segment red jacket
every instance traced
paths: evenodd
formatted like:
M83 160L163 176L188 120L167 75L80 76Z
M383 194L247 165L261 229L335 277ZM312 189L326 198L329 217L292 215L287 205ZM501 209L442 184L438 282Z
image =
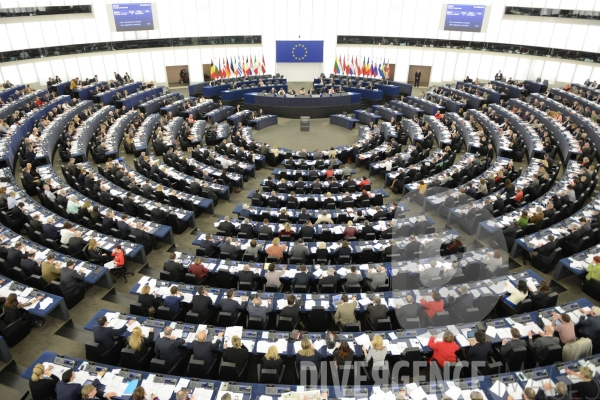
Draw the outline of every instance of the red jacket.
M444 310L444 300L427 302L423 299L421 299L421 304L425 309L425 313L429 316L427 317L432 318L436 313Z
M112 256L114 257L114 262L117 267L123 267L125 263L124 256L124 252L122 251L117 253L116 251L113 251L111 255Z
M455 342L435 342L435 336L431 336L429 340L428 346L433 350L433 354L430 360L436 360L439 365L442 366L447 362L456 362L456 352L460 349L459 345Z
M187 272L194 274L198 279L202 279L209 274L210 271L202 264L196 264L192 263L189 268Z

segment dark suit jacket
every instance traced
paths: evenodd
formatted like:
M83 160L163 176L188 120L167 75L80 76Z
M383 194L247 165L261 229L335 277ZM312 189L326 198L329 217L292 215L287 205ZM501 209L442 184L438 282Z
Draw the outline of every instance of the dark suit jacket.
M483 343L477 343L469 348L468 353L468 359L470 362L477 361L487 361L487 357L493 353L492 348L492 342L485 342Z
M297 301L291 306L285 306L280 312L280 317L284 317L291 318L294 322L298 320L299 316L299 304Z
M45 400L51 397L55 398L55 390L56 386L60 379L56 375L51 375L50 379L42 379L35 381L30 380L29 383L30 392L33 400Z
M86 277L73 269L67 268L66 267L61 269L60 278L60 283L64 285L67 289L71 289L72 287L77 286L79 281L84 281L82 280Z
M55 226L50 224L44 224L43 227L43 233L46 238L53 240L60 238L60 233L59 229Z
M202 295L195 295L192 299L192 312L198 313L200 321L203 321L210 317L212 313L212 309L213 303L212 299L208 296Z
M185 270L182 264L180 263L175 262L171 260L167 260L164 264L163 269L166 271L170 272L173 279L173 280L178 282L182 280L184 275L185 275Z
M379 305L369 304L366 309L368 314L368 317L373 325L373 326L377 326L378 319L383 319L387 318L387 315L388 307L382 304Z
M300 272L296 273L296 274L292 280L292 285L305 285L308 287L312 278L313 277L312 272L306 271L308 272Z
M68 245L69 250L73 252L73 253L77 253L83 250L87 243L80 237L80 238L75 237L71 237L69 240Z
M419 311L420 307L417 303L412 303L395 309L395 313L398 321L401 325L406 322L406 318L417 318Z
M21 262L21 260L27 258L27 254L22 252L18 250L13 247L12 247L8 249L7 254L6 261L12 266L20 266Z
M82 385L78 383L66 383L60 380L56 385L56 398L62 400L79 400L83 397L81 395ZM100 382L98 379L94 379L92 385L96 387L100 386ZM103 393L98 390L98 398L103 398Z
M41 275L41 268L36 261L28 258L23 258L25 259L21 259L20 266L27 274L29 276L33 275L34 274L42 276Z
M127 323L122 328L116 329L108 327L97 326L92 329L94 337L94 341L99 344L105 349L109 349L114 344L114 340L113 336L118 335L126 331L128 327Z
M181 356L180 350L179 346L185 344L185 340L180 338L173 340L172 339L163 337L156 340L155 344L155 348L156 358L164 360L168 371L174 365Z
M208 369L212 362L214 358L213 352L217 350L221 340L219 339L216 343L208 342L200 342L196 340L192 343L193 359L198 360L203 360L205 369Z
M231 313L233 319L235 320L237 317L239 313L239 311L243 311L244 307L234 300L232 299L226 298L221 300L219 304L223 312L227 312Z

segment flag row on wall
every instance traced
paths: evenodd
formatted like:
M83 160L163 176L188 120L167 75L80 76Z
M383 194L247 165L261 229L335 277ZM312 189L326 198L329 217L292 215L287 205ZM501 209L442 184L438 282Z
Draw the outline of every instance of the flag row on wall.
M340 56L336 55L333 68L334 74L341 74L368 77L376 77L385 79L389 79L389 58L386 63L384 59L379 62L369 57L362 57L354 55L353 56L345 55Z
M266 73L264 54L262 57L254 55L255 56L237 56L218 58L216 61L212 58L211 63L210 75L211 79L221 79L245 76L257 75Z

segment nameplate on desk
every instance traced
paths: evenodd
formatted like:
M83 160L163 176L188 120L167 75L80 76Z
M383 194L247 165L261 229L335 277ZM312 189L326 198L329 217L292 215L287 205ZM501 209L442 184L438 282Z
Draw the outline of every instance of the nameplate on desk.
M194 291L195 289L194 285L182 284L178 284L178 289L181 290L190 291Z
M197 379L192 379L189 384L188 388L203 388L211 390L215 389L214 388L214 383L212 382L207 382L201 381Z
M368 389L366 388L362 388L346 387L348 388L343 388L343 395L345 398L360 397L368 397Z
M564 311L567 312L580 308L579 307L578 303L569 303L571 304L566 304L562 306L561 306Z
M161 375L157 375L156 377L155 375L153 382L156 383L162 383L172 385L177 385L178 381L178 378L173 378L165 377Z
M76 362L75 360L66 359L64 356L59 356L57 355L54 359L53 363L59 365L60 365L72 368L75 366Z
M547 378L548 376L548 371L544 369L543 370L529 371L522 372L522 371L517 372L517 376L522 380L531 379L538 379Z
M271 385L268 385L265 389L265 394L268 395L282 395L280 394L291 392L291 387L279 387L281 386L276 387Z
M503 376L497 375L492 375L490 378L493 383L494 383L497 381L499 381L503 383L513 383L516 381L515 380L514 376L510 375L501 375Z
M531 316L527 314L526 315L516 316L511 317L511 319L515 322L523 324L523 323L530 322L531 320Z
M427 393L431 393L444 391L444 387L443 384L440 384L433 383L425 385L420 385L421 388Z
M252 386L250 385L241 385L234 383L227 383L229 384L225 384L223 390L232 391L232 392L241 393L252 393Z
M470 381L472 380L466 381L459 380L455 381L456 385L462 390L472 389L479 388L480 386L480 382L478 381Z
M129 370L123 370L123 369L119 372L118 376L122 377L128 380L137 380L141 381L142 379L142 374L140 373L134 373L127 371Z
M144 326L153 327L159 327L161 328L165 326L165 321L159 321L149 318L143 323Z
M181 329L181 330L190 332L191 331L196 331L196 326L187 324L179 323L177 323L174 329Z

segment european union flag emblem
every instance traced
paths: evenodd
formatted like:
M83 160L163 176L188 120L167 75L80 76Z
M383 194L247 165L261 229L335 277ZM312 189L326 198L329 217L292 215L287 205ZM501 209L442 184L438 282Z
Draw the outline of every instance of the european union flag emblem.
M286 62L290 63L305 62L323 62L323 41L276 41L276 62Z

